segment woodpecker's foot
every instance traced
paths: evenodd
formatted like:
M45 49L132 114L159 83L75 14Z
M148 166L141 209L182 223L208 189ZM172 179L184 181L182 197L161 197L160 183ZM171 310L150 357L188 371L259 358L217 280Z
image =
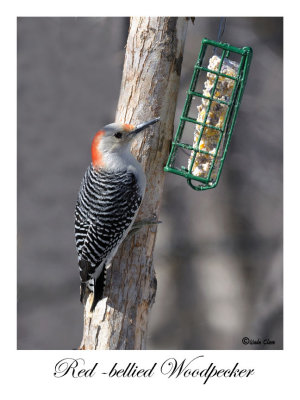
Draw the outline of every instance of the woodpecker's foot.
M134 222L130 231L129 230L129 235L130 235L136 232L144 226L147 225L154 225L162 223L162 221L157 220L157 218L156 216L152 216L154 217L148 219L144 219L139 221Z

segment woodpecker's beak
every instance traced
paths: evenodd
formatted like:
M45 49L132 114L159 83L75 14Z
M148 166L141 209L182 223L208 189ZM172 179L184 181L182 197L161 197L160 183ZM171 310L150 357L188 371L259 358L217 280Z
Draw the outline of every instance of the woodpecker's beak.
M149 126L153 124L154 124L160 120L160 117L154 119L144 123L142 123L136 126L135 129L130 132L130 133L135 135L136 134L147 128Z

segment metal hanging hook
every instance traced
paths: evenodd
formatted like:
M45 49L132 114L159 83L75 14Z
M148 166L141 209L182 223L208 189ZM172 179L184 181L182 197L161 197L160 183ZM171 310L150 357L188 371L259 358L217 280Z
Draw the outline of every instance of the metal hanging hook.
M223 17L220 19L219 28L217 40L219 42L221 42L221 39L224 33L225 29L226 21L226 17Z
M226 21L226 17L223 17L220 19L219 26L217 40L217 42L221 42L221 40L225 30ZM216 54L216 46L214 49L214 54Z

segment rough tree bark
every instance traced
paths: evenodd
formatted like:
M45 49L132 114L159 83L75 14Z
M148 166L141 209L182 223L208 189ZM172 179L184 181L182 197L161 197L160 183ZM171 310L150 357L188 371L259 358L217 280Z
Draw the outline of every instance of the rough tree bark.
M131 18L124 65L120 96L115 120L135 124L160 116L160 122L148 129L144 135L133 144L132 152L141 163L146 173L147 179L146 193L136 220L158 218L159 209L164 179L163 167L166 163L173 131L173 126L180 76L187 22L185 18L164 17L136 18ZM105 298L98 303L94 312L90 314L91 294L85 306L83 338L80 349L145 349L149 312L154 302L157 284L152 260L157 228L157 225L143 225L139 231L127 237L119 249L108 271Z

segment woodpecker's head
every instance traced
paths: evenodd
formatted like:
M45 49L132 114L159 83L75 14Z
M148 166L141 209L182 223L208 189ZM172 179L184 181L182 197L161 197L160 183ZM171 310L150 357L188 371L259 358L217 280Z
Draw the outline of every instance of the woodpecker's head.
M128 124L113 123L105 126L95 134L92 144L92 160L94 167L100 168L104 165L104 161L105 155L115 153L121 153L128 150L133 139L143 130L149 126L157 122L160 118L159 117L154 119L136 126Z

